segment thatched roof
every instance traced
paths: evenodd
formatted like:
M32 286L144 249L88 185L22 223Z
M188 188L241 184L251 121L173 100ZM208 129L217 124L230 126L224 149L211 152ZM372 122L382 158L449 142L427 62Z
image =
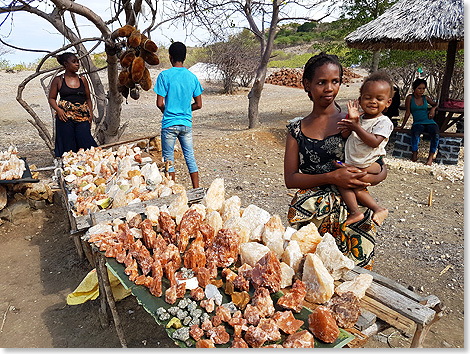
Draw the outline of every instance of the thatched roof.
M463 0L400 0L374 20L360 27L345 38L347 45L354 48L379 50L380 49L410 49L423 50L427 49L446 50L449 41L458 40L458 50L464 47L464 7Z

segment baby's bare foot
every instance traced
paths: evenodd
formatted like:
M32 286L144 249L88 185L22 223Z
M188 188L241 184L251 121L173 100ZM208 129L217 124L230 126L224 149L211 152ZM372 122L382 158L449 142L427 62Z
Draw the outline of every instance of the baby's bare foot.
M381 226L382 223L388 215L388 210L384 208L380 208L374 212L372 216L372 220L379 226Z
M349 213L348 217L345 222L345 225L348 225L359 221L363 219L364 218L364 214L359 212L355 212L357 213Z

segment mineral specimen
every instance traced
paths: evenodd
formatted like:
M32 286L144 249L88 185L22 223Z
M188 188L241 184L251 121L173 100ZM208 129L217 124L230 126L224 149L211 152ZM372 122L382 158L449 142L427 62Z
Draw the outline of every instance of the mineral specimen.
M217 211L213 210L215 211L208 212L204 221L203 220L203 224L207 224L211 226L212 227L214 231L214 235L218 233L218 232L222 227L223 224L222 219L220 215Z
M373 276L369 274L360 274L351 281L346 281L342 283L336 287L335 291L339 296L346 292L353 292L358 299L360 299L364 296L366 291L371 284L373 280Z
M240 274L247 280L251 280L252 268L253 267L246 263L241 262L243 263L238 269L238 274ZM253 263L256 264L256 261Z
M216 315L220 317L223 322L227 322L231 319L231 315L230 310L226 307L221 305L216 308Z
M174 317L167 323L166 328L173 328L178 329L182 327L181 320L176 317Z
M257 326L260 320L260 312L258 308L257 307L250 304L247 304L244 313L244 317L248 322L250 324Z
M204 334L204 332L198 325L194 325L190 327L190 335L196 342L200 340L200 339Z
M176 243L176 225L174 221L168 213L160 211L159 224L164 240L168 242L169 243Z
M221 325L222 321L221 317L218 315L214 315L211 320L213 326L216 327L220 325Z
M196 289L191 290L191 298L197 301L204 299L205 293L204 295L204 290L200 287L194 288Z
M264 287L268 289L271 294L280 290L281 276L280 263L275 254L271 251L258 260L258 261L255 265L252 272L251 281L255 289L259 287Z
M261 235L264 225L268 222L270 218L270 214L265 210L255 205L251 204L243 211L242 218L246 220L248 225L250 225L250 241L261 241Z
M185 341L189 339L190 337L190 333L189 335L190 329L189 327L182 327L173 332L172 338L178 340Z
M198 268L197 273L197 277L198 283L201 288L205 288L210 282L210 273L208 269L206 268Z
M324 342L329 343L333 343L338 337L340 333L339 327L337 326L336 322L329 309L325 306L319 306L308 316L309 329L314 335L316 337Z
M214 311L215 307L214 299L210 298L211 299L206 299L201 301L200 304L201 308L205 309L206 311L206 312L210 313Z
M268 247L257 242L248 242L240 244L240 257L242 265L245 264L249 265L250 267L254 267L257 261L270 251Z
M234 337L241 337L241 335L242 331L246 331L247 329L247 325L246 327L247 321L245 318L241 317L233 317L229 320L228 324L232 326L234 329Z
M235 215L229 218L230 219L225 220L222 227L225 229L230 229L236 232L240 239L240 244L242 244L248 242L249 240L251 230L250 229L250 225L248 225L246 219L241 218L239 215Z
M250 301L251 300L250 296L247 291L243 291L241 292L235 292L231 294L232 301L239 309L244 310L246 306Z
M281 339L281 334L275 320L271 318L261 318L258 327L264 331L267 335L267 340L272 341L276 341L280 339Z
M219 325L207 331L207 336L216 344L223 344L227 343L230 339L230 335L227 333L225 328L223 325Z
M269 249L275 253L277 258L280 259L284 251L284 244L283 235L285 231L284 227L280 218L278 215L273 215L264 226L262 233L262 241Z
M205 295L207 299L214 299L216 305L221 305L222 303L223 298L222 295L217 288L217 287L211 284L208 284L205 288Z
M267 334L261 329L257 327L251 326L249 326L245 334L245 340L251 347L255 348L259 348L264 344L267 339Z
M298 242L294 240L291 240L288 245L285 249L282 255L281 260L288 265L296 272L298 271L300 263L303 257L303 255Z
M212 340L208 339L202 339L196 342L196 348L215 348L214 342Z
M175 219L177 224L179 225L185 212L189 209L188 205L188 199L187 195L184 191L183 193L178 194L176 198L171 202L168 208L168 211L171 217Z
M202 329L206 332L213 328L212 321L209 319L205 319L207 320L202 321L201 328Z
M226 229L219 230L206 254L208 262L215 260L217 267L227 267L234 263L237 260L239 251L239 238L237 234L232 230Z
M329 233L325 233L321 241L317 246L315 253L322 260L323 264L332 276L334 280L339 280L345 273L354 268L354 261L345 256L338 248L335 240L333 236Z
M250 284L249 280L245 279L242 274L240 274L236 276L232 283L235 288L245 291L249 291L249 284Z
M292 334L296 332L304 323L302 320L296 320L292 312L293 311L276 311L272 318L276 321L276 323L280 330L287 334Z
M201 203L206 206L210 210L220 211L222 207L225 200L225 196L224 181L222 178L215 178L212 182L205 195Z
M148 219L143 220L140 225L145 246L149 249L151 249L155 248L156 237L156 233L153 229L152 222Z
M232 346L229 348L249 348L247 343L240 337L235 337L232 342Z
M351 292L345 292L340 296L336 296L331 299L327 304L327 305L336 321L337 325L342 328L352 328L358 320L361 313L360 300Z
M209 248L213 241L215 234L214 228L211 225L207 224L201 224L199 228L199 230L203 236L204 244L204 248L207 249Z
M319 233L317 228L314 223L310 223L302 227L291 236L291 241L293 240L297 241L300 247L302 254L304 255L308 253L314 253L318 244L322 239Z
M193 209L188 209L184 214L179 225L179 233L177 236L177 242L180 253L184 253L188 245L189 239L196 237L196 233L199 229L199 227L202 221L202 217L197 211ZM202 241L202 234L201 236L201 243Z
M184 266L191 269L195 271L202 267L205 267L206 263L206 257L204 247L204 243L202 234L198 230L196 233L197 236L185 253L183 257L184 261Z
M222 272L222 276L227 280L225 281L229 281L234 282L232 281L236 278L237 274L230 269L226 268L224 268Z
M229 219L233 216L240 216L241 198L235 195L225 200L221 209L220 213L222 217L223 222L224 222Z
M307 293L305 299L308 301L316 303L323 303L327 301L332 297L334 289L334 281L318 256L309 252L306 257L303 270L302 281L306 284Z
M312 334L307 330L304 330L299 332L292 334L288 336L283 344L284 348L314 348L314 338Z
M273 302L271 298L269 290L263 287L258 287L255 291L252 300L251 304L257 307L260 313L260 317L269 317L273 315L275 310Z
M283 308L295 311L296 313L300 313L303 307L303 303L306 295L306 286L301 280L296 280L291 289L288 293L283 296L278 300L277 304Z
M165 292L165 301L170 304L174 304L175 303L177 299L177 295L176 291L177 289L177 285L172 285L174 286L170 286Z
M292 279L295 274L294 270L288 265L286 263L282 262L280 263L281 273L281 282L280 286L282 290L283 289L287 287L292 285Z

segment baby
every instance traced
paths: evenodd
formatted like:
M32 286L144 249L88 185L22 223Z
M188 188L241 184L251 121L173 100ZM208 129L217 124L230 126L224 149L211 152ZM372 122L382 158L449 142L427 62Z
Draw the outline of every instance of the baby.
M354 166L370 174L379 174L383 167L383 157L386 153L385 146L394 127L392 121L382 113L392 103L393 83L389 76L383 72L375 72L366 78L361 86L359 100L349 101L347 105L348 109L348 116L337 124L344 138L348 138L345 147L345 164ZM344 201L348 208L349 213L346 221L346 225L362 220L364 216L358 206L358 202L373 211L372 219L379 227L388 214L388 210L378 205L366 189L352 189L338 188ZM359 113L359 104L364 112Z

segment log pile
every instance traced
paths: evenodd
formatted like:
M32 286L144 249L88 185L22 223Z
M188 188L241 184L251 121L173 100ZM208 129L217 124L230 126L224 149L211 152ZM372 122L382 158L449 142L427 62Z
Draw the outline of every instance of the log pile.
M295 68L283 68L273 73L267 78L265 82L271 84L283 86L299 88L303 88L302 79L303 70ZM361 75L355 73L349 68L345 67L343 70L343 83L347 84L352 82L352 79L361 77Z

